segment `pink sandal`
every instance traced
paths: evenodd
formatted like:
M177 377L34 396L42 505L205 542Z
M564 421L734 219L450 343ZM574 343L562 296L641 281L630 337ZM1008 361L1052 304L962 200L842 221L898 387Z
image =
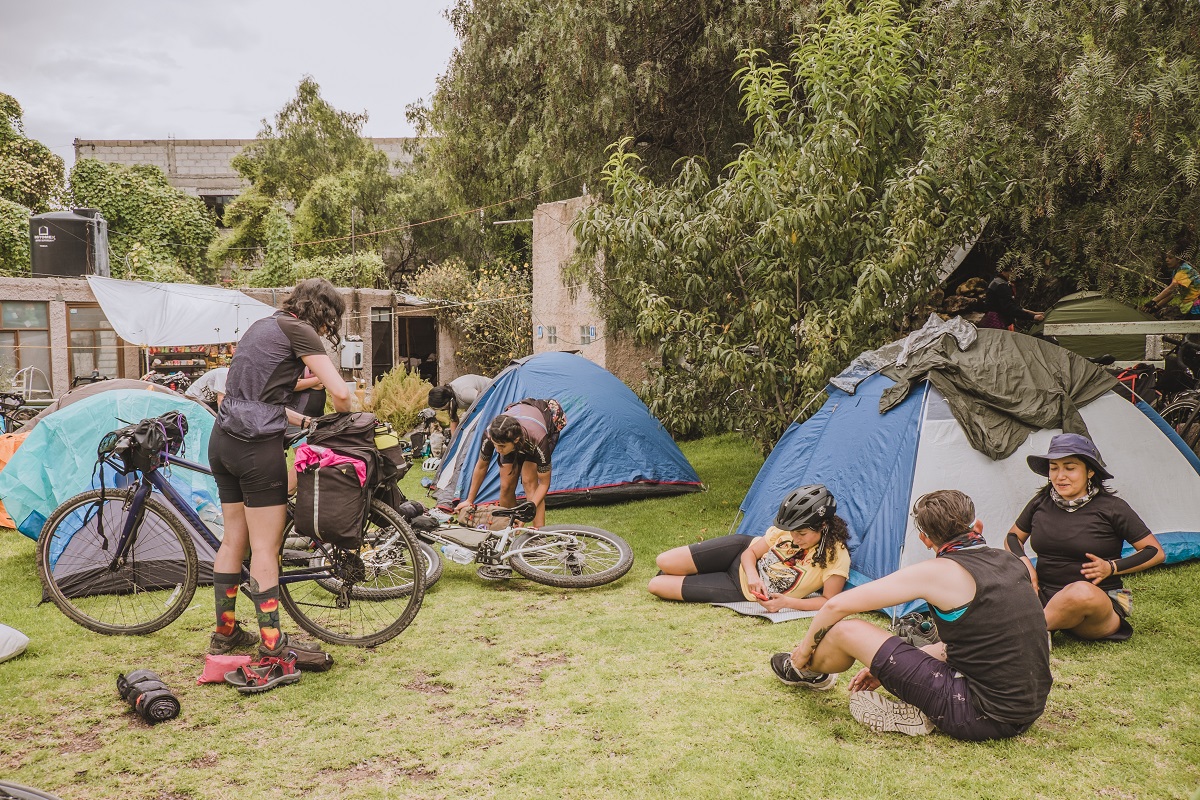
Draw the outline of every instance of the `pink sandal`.
M225 682L235 686L241 694L249 694L265 692L277 686L294 683L300 680L301 676L297 670L295 656L285 658L267 657L225 674Z

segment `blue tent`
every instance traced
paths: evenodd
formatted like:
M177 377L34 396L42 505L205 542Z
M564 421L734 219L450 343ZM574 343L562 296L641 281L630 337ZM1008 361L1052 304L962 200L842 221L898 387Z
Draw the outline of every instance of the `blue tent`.
M737 532L758 536L772 523L780 502L793 487L815 483L826 484L838 500L838 511L851 530L852 586L864 583L931 556L918 539L909 513L918 496L937 489L959 489L972 498L989 544L998 548L1024 505L1046 481L1026 466L1026 455L1046 452L1055 430L1036 430L1015 453L996 462L972 448L941 393L926 381L913 388L906 399L884 415L879 412L880 396L894 381L878 373L859 384L853 395L829 386L827 403L806 422L789 426L765 462L740 507L744 515ZM1162 419L1145 404L1134 405L1110 391L1079 410L1115 478L1111 484L1134 508L1163 544L1168 563L1200 557L1200 461ZM904 613L924 604L914 603L893 612Z
M525 398L557 399L568 419L552 457L553 469L548 506L602 500L620 500L701 490L700 479L665 429L628 387L608 371L579 355L551 351L520 360L503 371L466 414L437 475L435 496L442 503L454 503L466 495L487 424L510 404ZM494 458L476 500L483 503L499 499L499 471Z

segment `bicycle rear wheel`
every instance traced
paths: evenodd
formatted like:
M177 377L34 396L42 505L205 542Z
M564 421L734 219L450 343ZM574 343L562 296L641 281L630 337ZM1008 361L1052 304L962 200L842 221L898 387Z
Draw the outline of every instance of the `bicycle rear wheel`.
M364 600L403 597L411 590L411 582L404 579L403 574L393 572L396 560L408 558L407 544L388 527L381 528L373 523L369 523L359 555L364 562L365 578L351 587L351 598ZM284 563L291 566L320 566L328 563L327 551L317 542L295 532L290 520L285 530ZM415 540L424 565L426 592L441 577L444 567L440 554L429 544L419 539ZM344 583L333 576L316 578L317 583L328 592L336 594ZM416 538L409 525L404 528Z
M177 618L189 605L197 586L198 564L193 541L183 525L164 503L150 496L146 498L125 559L115 566L112 560L126 519L132 510L127 506L136 489L105 489L102 504L100 490L87 491L65 501L47 520L38 539L37 566L45 595L70 619L95 632L113 635L139 635L159 630Z
M298 557L295 550L285 547L283 578L298 568L325 567L328 571L327 577L280 583L280 598L288 613L300 628L321 640L334 644L370 647L388 641L398 635L412 622L421 606L426 586L426 570L416 565L427 566L404 519L388 506L377 500L372 500L364 541L389 541L388 560L369 563L370 551L347 551L327 545L320 545L305 557ZM290 529L285 532L285 542L289 541Z
M615 581L627 573L633 564L633 551L622 538L602 529L585 526L550 525L517 537L512 547L514 551L538 547L536 551L513 555L509 562L518 573L539 583L564 588L590 588Z
M1173 402L1159 412L1164 421L1175 430L1194 453L1200 454L1200 398L1194 397L1186 397Z

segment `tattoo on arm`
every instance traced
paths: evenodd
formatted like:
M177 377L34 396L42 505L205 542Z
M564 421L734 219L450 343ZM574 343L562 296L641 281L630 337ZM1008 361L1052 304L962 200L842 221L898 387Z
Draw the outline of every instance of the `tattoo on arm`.
M814 651L832 627L832 624L817 631L814 637Z

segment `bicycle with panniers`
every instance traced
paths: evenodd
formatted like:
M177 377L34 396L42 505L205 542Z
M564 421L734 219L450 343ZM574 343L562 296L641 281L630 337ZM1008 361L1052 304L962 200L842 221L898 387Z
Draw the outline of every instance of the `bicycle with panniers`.
M215 553L221 540L168 478L175 468L211 475L209 468L181 457L188 420L177 411L108 433L98 448L101 487L66 500L46 521L38 541L37 566L47 597L74 622L103 634L146 634L167 626L189 606L202 574L195 543ZM364 476L361 496L363 511L344 514L353 518L359 535L326 542L319 527L307 538L302 556L289 551L287 542L296 540L294 517L288 520L279 582L281 604L298 625L313 636L333 644L375 646L396 637L413 621L423 602L427 564L405 520L384 501L388 475L395 475L378 452L365 454L375 472ZM390 557L386 564L363 559L376 541L388 540ZM349 415L334 413L316 420L312 437ZM105 466L127 479L127 487L104 487ZM243 564L241 591L248 593L249 570ZM367 598L363 589L387 590Z

